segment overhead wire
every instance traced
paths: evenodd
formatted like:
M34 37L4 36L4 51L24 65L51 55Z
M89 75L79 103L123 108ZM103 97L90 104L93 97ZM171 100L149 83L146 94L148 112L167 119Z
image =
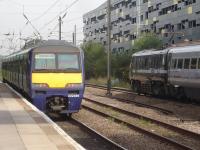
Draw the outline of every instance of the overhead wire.
M38 20L48 13L52 8L56 6L56 4L61 0L57 0L47 9L39 16L31 20L31 21L35 21Z
M74 0L72 3L59 13L57 13L59 14L55 16L55 17L45 24L43 24L45 25L41 27L40 30L44 29L46 26L50 24L61 15L63 14L66 15L67 10L70 8L80 0Z

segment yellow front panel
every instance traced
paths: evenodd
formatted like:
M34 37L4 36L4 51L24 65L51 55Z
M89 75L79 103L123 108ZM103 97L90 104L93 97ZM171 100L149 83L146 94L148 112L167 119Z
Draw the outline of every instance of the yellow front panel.
M82 74L80 73L32 73L32 83L44 83L48 84L50 88L62 88L66 87L67 84L72 83L82 83Z

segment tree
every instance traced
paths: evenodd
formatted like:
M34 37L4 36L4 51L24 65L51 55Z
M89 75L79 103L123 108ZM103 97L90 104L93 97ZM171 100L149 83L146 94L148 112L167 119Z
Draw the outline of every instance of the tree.
M122 80L127 81L128 79L128 75L130 63L132 53L131 51L128 53L121 53L113 54L112 57L112 73L114 77L120 79L118 80Z
M86 79L102 77L106 77L107 73L107 55L104 46L101 44L99 43L89 42L81 46L85 53L85 67ZM124 81L128 80L128 76L129 68L132 52L128 52L130 53L121 53L113 54L112 57L112 67L111 72L112 70L112 75L114 78L118 78L120 80L124 80Z
M93 77L94 78L102 77L106 76L106 66L107 68L106 61L106 57L105 48L99 43L89 42L81 46L84 51L85 55L85 68L86 78L88 79Z
M152 33L148 33L144 34L141 36L142 37L136 40L134 45L133 48L136 51L138 51L146 49L161 49L163 45L162 41L159 38L156 34Z

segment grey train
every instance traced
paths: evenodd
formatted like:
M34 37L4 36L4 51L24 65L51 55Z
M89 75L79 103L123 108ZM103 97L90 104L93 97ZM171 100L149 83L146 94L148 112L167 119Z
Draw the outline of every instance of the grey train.
M138 52L132 55L132 58L130 66L129 76L131 85L134 91L140 94L148 94L156 96L169 96L174 97L180 99L187 98L199 100L200 98L200 45L189 45L191 46L173 47L162 50L146 50Z

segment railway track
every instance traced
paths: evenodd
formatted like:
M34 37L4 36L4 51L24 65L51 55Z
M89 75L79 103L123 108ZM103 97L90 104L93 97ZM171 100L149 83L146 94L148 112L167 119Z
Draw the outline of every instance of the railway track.
M149 130L129 122L125 121L123 120L125 119L121 119L118 117L113 116L108 113L106 113L99 110L104 110L102 109L98 110L93 107L88 106L84 104L83 105L82 107L87 110L102 116L112 118L115 122L124 124L128 127L142 133L157 139L163 142L172 144L172 145L178 147L176 148L191 150L191 149L195 149L190 143L189 144L190 140L182 142L182 141L176 139L170 138L161 134L149 131ZM134 118L145 120L149 122L157 125L167 129L181 137L193 139L192 140L200 141L200 135L196 133L180 128L177 127L160 121L144 116L131 112L118 108L114 106L108 105L104 103L98 102L94 100L88 99L84 99L87 101L94 104L98 105L102 107L111 109L120 113L130 116Z
M174 113L173 112L169 110L154 106L142 103L132 100L128 100L123 98L119 98L115 96L110 96L109 98L117 100L122 102L131 103L135 104L136 106L148 108L156 110L162 112L162 113L170 115ZM106 90L106 87L105 86L101 86L89 84L86 84L86 86L92 87L100 89ZM136 94L132 92L127 92L130 91L131 91L131 90L120 88L112 88L112 90L126 92L133 94Z
M132 94L137 94L135 93L131 90L124 88L114 87L110 90L114 91L118 91ZM108 88L106 86L102 85L88 84L89 83L85 84L86 86L90 87L94 87L100 89L104 89L105 90Z
M71 119L67 121L64 119L60 117L51 117L53 120L55 122L69 135L76 141L86 149L93 150L103 150L101 149L108 150L112 149L115 150L125 150L127 149L123 147L116 143L104 136L99 133L85 124L81 122L76 119L72 118Z

